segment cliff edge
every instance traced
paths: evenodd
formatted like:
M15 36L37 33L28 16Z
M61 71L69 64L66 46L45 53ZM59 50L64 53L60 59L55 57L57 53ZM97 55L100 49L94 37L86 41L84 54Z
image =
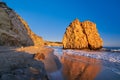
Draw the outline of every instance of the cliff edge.
M4 2L0 2L0 45L13 46L24 46L39 45L44 45L44 41L43 41L42 37L37 36L36 34L32 32L28 25L17 13L7 6Z

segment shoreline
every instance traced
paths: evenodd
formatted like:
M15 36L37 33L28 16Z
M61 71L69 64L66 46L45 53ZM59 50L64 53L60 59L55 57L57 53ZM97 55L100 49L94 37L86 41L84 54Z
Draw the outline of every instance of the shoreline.
M120 64L111 63L107 61L103 60L95 59L96 58L91 58L86 56L82 56L71 54L70 55L65 53L64 53L61 60L62 60L63 66L64 66L63 71L64 71L64 75L68 77L67 78L66 80L87 80L85 79L90 80L119 80L120 78L120 74L115 71L117 71L116 68L119 70L120 69L119 66ZM68 67L71 66L70 68ZM111 75L108 75L109 74Z
M103 62L100 60L84 56L73 55L69 55L65 53L60 56L55 54L54 49L46 47L35 46L23 47L10 47L0 46L0 65L3 65L1 66L0 67L0 80L4 80L5 78L6 77L12 79L17 78L23 80L35 79L48 80L76 80L74 79L81 80L89 79L94 80L107 80L105 79L114 80L112 79L116 80L120 79L120 78L119 74L115 73L114 70L109 69L110 64L107 62ZM23 72L26 77L23 77ZM37 75L37 78L34 76ZM28 76L28 74L30 75L32 76ZM42 56L40 55L43 54ZM90 74L93 73L95 74ZM114 65L113 63L112 65ZM12 71L11 69L12 67Z

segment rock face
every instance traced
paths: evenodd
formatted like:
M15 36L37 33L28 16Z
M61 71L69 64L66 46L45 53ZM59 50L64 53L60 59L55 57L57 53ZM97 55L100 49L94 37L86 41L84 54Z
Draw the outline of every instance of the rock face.
M4 3L2 2L0 2L0 45L15 46L23 46L38 45L43 45L44 43L41 37L40 37L33 33L26 22L17 14Z
M77 19L75 19L67 28L63 38L63 48L66 49L70 48L71 49L98 49L102 47L103 43L103 42L98 33L96 26L96 24L92 22L88 21L81 22Z
M88 21L86 21L82 23L82 26L84 30L85 35L86 33L87 42L88 40L88 45L90 49L97 49L102 48L103 44L103 42L99 35L98 30L97 32L96 24L92 22Z

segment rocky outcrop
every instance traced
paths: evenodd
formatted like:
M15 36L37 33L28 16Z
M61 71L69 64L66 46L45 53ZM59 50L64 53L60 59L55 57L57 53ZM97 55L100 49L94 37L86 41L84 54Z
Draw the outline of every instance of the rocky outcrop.
M76 19L76 20L72 22L69 26L69 28L68 26L64 35L63 42L63 47L66 48L72 48L75 49L73 48L78 49L80 48L80 49L84 48L88 48L88 43L86 37L86 36L83 31L83 28L82 28L80 23L78 19Z
M33 33L26 22L17 14L4 3L2 2L0 2L0 45L15 46L23 46L38 45L43 45L44 43L42 38Z
M75 19L67 28L63 38L63 48L66 49L68 48L73 49L99 49L103 46L103 42L98 33L96 26L96 24L92 22L88 21L81 22L77 19Z

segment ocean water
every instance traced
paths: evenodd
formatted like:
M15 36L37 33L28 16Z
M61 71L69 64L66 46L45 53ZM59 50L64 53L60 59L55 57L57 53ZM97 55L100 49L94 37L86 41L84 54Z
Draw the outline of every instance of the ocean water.
M63 50L62 47L52 47L54 50L54 54L60 56L62 56L63 53L68 53L66 54L73 55L84 56L97 59L108 61L113 62L120 63L120 47L105 47L101 50L97 51L89 51L79 50L75 50L69 49Z
M63 50L62 47L50 47L54 49L54 54L58 56L61 61L61 59L62 57L67 58L69 58L70 62L72 58L73 61L72 62L73 63L69 62L69 61L64 64L64 61L63 63L64 67L66 63L70 63L69 65L76 63L75 61L79 62L78 64L77 62L78 65L82 63L81 62L83 62L87 64L90 62L87 60L85 60L81 57L87 57L85 58L91 59L100 60L97 62L101 62L99 64L103 65L101 66L105 68L101 69L100 70L98 77L97 76L95 80L101 80L99 79L106 80L106 79L113 80L120 80L120 47L105 47L98 51L89 51L79 50L75 50L69 49ZM68 57L63 55L66 54L64 55L74 56L78 56L82 58L74 58L74 61L73 58L74 57ZM107 76L103 78L104 75L101 76L101 74L104 74ZM106 75L107 74L111 74L111 76ZM88 72L89 73L84 73L86 74L90 73ZM96 68L98 67L93 67ZM64 79L67 80L69 79ZM93 61L95 60L91 60ZM82 80L81 78L80 80ZM96 61L95 62L96 64ZM70 78L70 75L69 76Z

